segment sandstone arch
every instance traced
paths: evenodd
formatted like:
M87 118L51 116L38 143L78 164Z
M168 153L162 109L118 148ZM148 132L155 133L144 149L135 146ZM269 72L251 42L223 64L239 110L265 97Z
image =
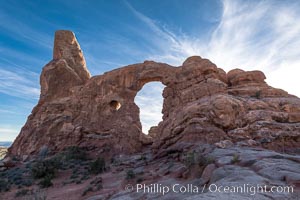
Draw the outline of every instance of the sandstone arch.
M153 150L158 151L162 149L171 148L173 144L186 141L214 143L224 139L229 139L235 130L243 130L246 139L253 137L248 134L254 132L245 117L255 108L248 99L253 97L258 90L265 101L255 100L266 109L270 109L269 105L273 102L281 102L280 98L288 99L291 104L284 120L295 123L300 121L299 99L288 94L284 91L270 87L264 81L265 77L262 72L247 72L240 70L236 70L227 74L210 61L197 56L190 57L179 67L174 67L167 64L149 61L120 68L91 78L86 66L82 51L73 33L69 31L56 31L55 38L53 59L44 67L40 78L41 88L41 96L38 104L33 110L22 130L10 149L9 153L15 155L36 154L42 146L47 145L53 151L59 151L67 146L86 146L100 153L104 153L113 155L119 153L132 153L140 150L144 144L153 144ZM152 133L157 136L154 140L142 134L138 108L134 102L134 98L143 85L152 81L159 81L166 86L163 92L163 120ZM300 130L294 125L288 124L290 130L295 131L295 137L298 137ZM264 114L261 119L254 117L254 121L265 120L269 115ZM279 106L272 106L273 112L280 112ZM281 115L273 113L277 120Z

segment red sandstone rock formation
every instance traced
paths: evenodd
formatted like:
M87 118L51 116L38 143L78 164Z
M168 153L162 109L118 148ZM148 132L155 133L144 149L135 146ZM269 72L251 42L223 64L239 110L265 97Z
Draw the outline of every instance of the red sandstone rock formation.
M121 153L133 153L141 150L144 144L152 144L154 152L162 152L187 145L196 145L204 143L218 143L224 140L245 145L261 145L266 147L273 148L283 145L292 147L299 146L300 130L300 99L282 90L270 87L265 82L265 75L259 71L252 71L248 72L238 69L233 70L227 73L208 60L197 56L190 57L179 67L174 67L166 64L149 61L120 68L91 78L87 69L81 49L73 33L69 31L57 31L55 36L53 60L44 67L41 76L41 94L39 103L33 110L21 132L8 152L13 155L27 155L36 154L40 148L46 145L53 151L59 151L67 146L86 146L92 148L100 153L114 154ZM163 121L156 127L151 129L151 135L147 136L143 134L139 117L139 109L134 102L134 98L143 85L152 81L160 81L166 86L163 92L164 101L163 106ZM285 144L281 143L284 138Z

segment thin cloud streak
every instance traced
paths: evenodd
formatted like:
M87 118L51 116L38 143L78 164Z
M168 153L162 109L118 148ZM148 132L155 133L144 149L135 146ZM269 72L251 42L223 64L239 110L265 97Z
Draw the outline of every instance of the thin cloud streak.
M25 73L21 74L15 71L11 71L2 69L0 69L0 75L1 73L0 82L0 93L3 93L10 96L13 96L21 98L30 99L38 99L40 94L40 89L36 87L35 88L36 82L32 80L32 76L28 78L25 77Z
M14 129L4 128L0 128L0 132L10 133L14 133L20 131L18 129Z
M6 127L4 128L0 128L0 141L13 141L18 133L19 133L20 127L10 128L12 127Z
M6 113L11 114L18 114L15 112L10 110L4 109L0 109L0 114L8 114Z
M161 26L156 22L150 18L137 11L129 2L125 1L125 2L131 12L150 29L154 34L150 34L150 36L148 32L145 36L145 32L140 33L142 38L143 36L146 40L150 40L151 42L159 51L152 50L148 55L149 59L154 59L152 60L167 62L170 64L177 65L181 62L183 57L187 57L189 52L189 48L183 49L185 46L184 35L178 36L167 29L166 26ZM157 54L153 53L157 52Z
M41 33L27 25L17 20L12 18L4 12L0 12L0 27L4 30L11 33L11 34L19 36L19 37L15 39L23 40L24 42L28 42L28 40L29 40L44 47L48 49L52 49L52 42L53 42L52 38L48 35ZM11 25L14 24L13 26Z

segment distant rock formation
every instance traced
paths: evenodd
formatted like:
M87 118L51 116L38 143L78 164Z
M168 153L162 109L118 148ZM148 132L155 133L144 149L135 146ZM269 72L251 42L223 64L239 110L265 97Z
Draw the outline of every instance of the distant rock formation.
M129 154L140 151L146 145L152 145L152 149L158 155L176 148L183 148L190 145L200 145L204 143L215 144L221 147L235 143L250 146L255 145L273 149L280 148L300 147L300 99L280 89L275 89L265 83L265 75L260 71L245 71L238 69L233 70L227 73L208 60L197 56L190 57L180 67L174 67L167 64L149 61L120 68L97 76L91 77L86 66L82 51L73 33L69 31L57 31L55 37L53 59L44 67L40 78L41 94L38 104L33 110L22 130L10 149L9 154L18 156L37 154L42 146L47 146L54 152L62 150L65 146L85 146L98 152L113 155L121 153ZM151 129L149 136L143 134L139 116L139 108L134 102L134 98L143 85L153 81L159 81L166 86L163 92L164 101L163 106L163 121Z

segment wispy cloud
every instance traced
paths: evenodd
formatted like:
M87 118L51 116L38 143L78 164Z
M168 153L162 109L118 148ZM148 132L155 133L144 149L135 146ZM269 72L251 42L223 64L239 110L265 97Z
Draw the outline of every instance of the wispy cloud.
M298 77L300 73L300 53L299 49L300 43L300 25L299 23L300 15L299 11L300 5L298 1L292 1L288 3L284 1L238 1L225 0L221 2L223 6L222 14L218 25L213 32L209 40L203 40L200 36L205 33L199 33L199 38L194 38L182 33L172 33L167 27L137 11L134 7L127 2L129 9L154 32L151 40L155 41L159 51L155 54L149 54L149 58L157 61L166 62L179 66L188 56L199 55L209 59L220 67L228 71L235 68L250 70L258 69L264 71L267 77L267 81L271 86L281 88L300 97L300 92L298 88L300 81ZM148 124L145 119L149 116L155 117L154 110L149 109L145 110L140 107L142 112L141 115L142 123ZM137 99L143 99L143 102L153 102L160 94L155 97L146 95ZM162 105L157 105L161 110ZM157 120L161 116L156 116ZM144 98L149 98L148 101Z
M43 57L43 58L38 57L33 55L29 52L24 51L16 50L12 47L8 47L0 46L0 52L2 56L0 58L0 62L1 60L4 61L6 63L10 64L11 67L15 67L19 68L23 70L27 70L33 67L32 65L38 65L36 66L42 65L48 62L47 58ZM50 58L52 57L50 56L49 56ZM29 65L30 62L30 67Z
M107 68L112 69L120 67L126 65L125 63L120 63L112 61L107 60L102 60L98 58L97 58L91 54L87 53L85 53L84 56L86 60L88 68L90 72L93 76L103 74L106 70L107 72Z
M219 66L228 70L232 68L238 67L250 70L257 69L263 70L267 76L267 82L271 85L277 87L282 88L291 93L300 96L300 92L295 86L300 84L300 80L294 75L300 73L299 64L300 66L300 52L298 48L300 44L300 25L298 22L300 15L298 11L300 7L299 3L291 2L288 4L276 1L262 1L258 3L253 2L243 3L245 1L229 1L227 0L223 2L224 8L222 19L219 26L214 33L212 38L208 46L208 51L206 55L209 58Z
M0 114L16 114L16 112L11 110L12 109L1 109L0 107Z
M125 1L125 2L128 7L136 17L142 21L151 30L151 34L146 31L140 32L140 36L146 40L150 40L151 44L156 47L152 47L148 53L148 57L153 60L167 62L170 64L179 65L182 61L183 58L188 56L194 53L190 49L187 38L182 32L181 35L176 34L171 31L164 25L160 25L159 22L155 21L136 10L129 2Z
M19 36L14 39L22 40L27 43L29 41L33 42L33 44L38 44L48 49L52 49L52 44L53 40L51 36L44 33L42 33L31 27L27 24L25 24L20 21L13 18L8 14L2 10L0 13L0 25L1 29L6 31L6 32L10 33L15 36Z
M0 128L0 132L10 133L14 133L20 131L17 129L4 128Z
M0 141L13 141L19 132L20 131L20 127L14 127L16 128L8 127L2 127L4 128L0 128Z
M207 56L221 66L228 70L234 67L240 67L248 69L252 69L259 68L268 73L279 67L278 65L284 60L300 54L300 52L295 49L290 49L294 42L300 42L300 26L297 22L299 18L300 14L296 14L300 6L291 4L288 6L279 4L274 1L249 2L245 4L245 1L226 1L223 2L224 8L222 18L218 27L215 31L207 47L208 49Z
M295 74L299 74L300 70L300 52L298 47L300 46L300 25L298 22L300 15L299 11L300 5L297 1L288 3L275 1L238 1L222 0L223 8L223 13L218 25L211 35L210 40L206 41L199 37L205 33L200 33L198 38L193 38L183 33L173 33L164 26L139 12L128 3L129 9L155 33L153 36L157 42L157 46L161 46L160 50L157 54L149 55L150 59L166 62L179 66L186 57L194 55L199 55L207 58L227 71L236 68L241 68L247 70L259 69L264 71L267 76L267 81L273 86L282 88L293 94L300 96L300 92L295 86L300 84L300 79L295 78ZM281 73L282 77L278 78Z
M36 83L38 78L33 76L28 76L29 72L26 72L21 73L16 71L12 71L6 70L0 68L0 75L1 73L0 80L0 93L3 93L10 96L13 96L21 98L30 99L38 99L40 93L40 89ZM33 73L31 72L31 74L35 74Z

